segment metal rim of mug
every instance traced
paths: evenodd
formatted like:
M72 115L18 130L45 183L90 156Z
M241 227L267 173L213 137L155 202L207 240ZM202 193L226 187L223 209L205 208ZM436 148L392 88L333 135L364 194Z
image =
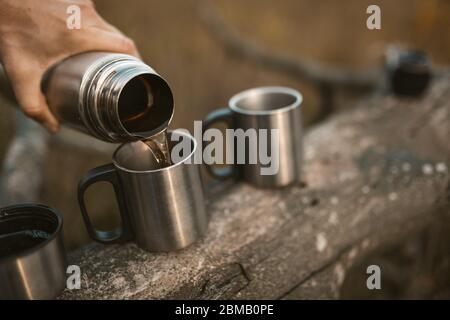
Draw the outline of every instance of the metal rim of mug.
M172 134L175 133L189 138L192 142L194 144L192 152L188 155L182 160L178 162L167 167L155 169L145 170L134 170L126 168L119 164L116 160L116 156L120 149L127 144L132 143L137 143L138 141L131 142L125 143L121 145L117 148L113 154L112 161L115 167L126 172L140 174L153 173L171 170L176 167L185 163L189 159L193 156L196 151L197 147L197 142L195 138L190 134L177 130L167 132Z
M43 248L55 239L61 231L63 222L63 219L60 213L55 209L42 204L32 203L25 203L23 204L13 205L1 208L0 209L0 223L3 218L10 217L14 215L18 216L27 214L28 215L33 211L40 211L41 213L45 213L53 215L56 219L56 226L55 230L51 233L49 238L34 246L17 253L5 256L0 258L0 265L5 262L16 259L25 257L34 253L39 250ZM38 216L33 217L37 218Z
M282 113L296 108L300 106L303 102L303 98L300 92L294 89L286 87L278 86L267 86L265 87L258 87L249 89L236 94L230 98L229 102L229 106L233 111L241 114L254 115L270 115L278 113ZM239 101L251 95L260 94L266 94L269 93L277 93L288 94L294 97L295 101L291 104L276 109L266 110L255 110L243 109L237 106Z

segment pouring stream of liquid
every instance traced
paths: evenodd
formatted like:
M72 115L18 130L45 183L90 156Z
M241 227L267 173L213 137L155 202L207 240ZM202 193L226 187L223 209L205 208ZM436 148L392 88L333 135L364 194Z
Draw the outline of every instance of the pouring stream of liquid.
M145 137L140 135L136 135L141 139L142 142L146 144L160 166L162 168L172 165L172 161L171 161L169 145L167 135L167 130L160 131L161 132L150 137Z

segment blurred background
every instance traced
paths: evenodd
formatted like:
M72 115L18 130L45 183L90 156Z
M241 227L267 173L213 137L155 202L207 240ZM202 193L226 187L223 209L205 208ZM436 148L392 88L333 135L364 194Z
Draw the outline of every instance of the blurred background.
M95 4L99 13L108 21L120 29L135 41L145 62L149 64L169 82L175 97L175 114L171 127L192 129L194 120L201 120L212 110L226 106L228 100L233 94L251 87L269 85L280 85L292 87L301 91L304 96L303 114L305 127L323 119L324 105L316 85L295 75L271 68L267 68L228 50L210 20L218 19L244 41L258 46L268 54L287 56L291 59L305 63L314 63L359 73L376 68L381 68L385 51L389 45L399 44L416 49L424 50L435 65L450 65L450 0L390 0L380 1L352 0L341 1L329 0L285 0L281 1L259 0L222 0L204 2L192 0L134 0L125 2L117 0L96 0ZM76 149L53 137L50 141L50 151L46 159L40 201L56 208L65 216L65 236L68 249L74 249L89 242L79 211L76 196L77 180L91 168L110 161L112 146L104 146ZM117 212L112 190L105 184L89 190L88 203L91 211L96 213L96 223L108 227L117 222ZM15 133L14 110L4 98L0 98L0 156L2 160ZM333 99L332 113L349 107L369 91L359 90L337 92ZM367 30L366 25L366 9L371 3L381 6L382 30ZM111 213L115 213L116 218L111 218Z

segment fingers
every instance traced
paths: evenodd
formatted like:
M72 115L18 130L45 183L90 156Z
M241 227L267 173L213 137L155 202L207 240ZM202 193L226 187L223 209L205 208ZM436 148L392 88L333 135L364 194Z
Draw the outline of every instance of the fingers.
M15 95L19 103L24 114L42 124L46 129L52 133L58 132L59 128L59 124L57 120L50 110L40 89L40 84L42 73L36 70L31 69L26 71L23 66L16 66L6 65L6 70L11 81Z
M115 32L111 32L96 28L90 28L89 31L83 34L84 39L83 42L83 47L88 51L109 51L113 52L129 54L140 58L138 51L133 41L127 37L121 34Z
M38 103L28 104L26 102L22 103L22 110L24 114L42 124L49 132L53 133L57 133L59 130L59 123L50 110L42 94L43 93L39 93Z
M113 25L109 23L99 15L94 9L92 13L95 17L95 19L92 19L93 24L88 27L88 29L95 39L102 37L105 39L105 42L114 41L118 44L113 46L116 49L109 49L115 51L122 53L127 53L137 57L141 58L139 53L133 41L127 37L117 28Z

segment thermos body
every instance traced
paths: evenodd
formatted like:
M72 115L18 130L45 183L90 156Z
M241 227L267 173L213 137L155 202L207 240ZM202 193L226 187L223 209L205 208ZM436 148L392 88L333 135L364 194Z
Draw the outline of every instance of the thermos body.
M121 142L132 141L151 136L163 130L168 126L173 114L173 97L169 86L165 80L150 67L135 57L123 54L103 52L87 52L70 57L50 68L46 73L42 82L42 90L46 97L48 105L59 121L73 128L91 135L99 139L110 142Z

